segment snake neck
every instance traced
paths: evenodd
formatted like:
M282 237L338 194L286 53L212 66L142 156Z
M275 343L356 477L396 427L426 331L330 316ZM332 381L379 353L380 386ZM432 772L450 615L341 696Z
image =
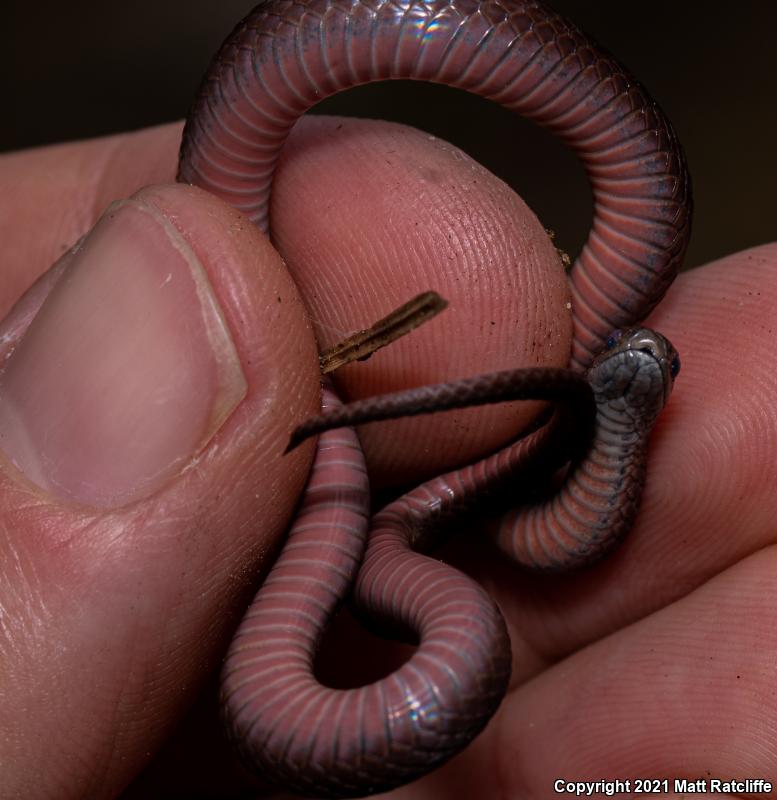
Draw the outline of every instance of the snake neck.
M639 423L608 401L598 406L593 439L584 454L570 466L565 479L556 493L541 502L514 510L504 517L494 531L496 544L519 564L535 570L552 571L567 571L592 564L607 554L617 545L632 526L638 509L645 477L646 440Z

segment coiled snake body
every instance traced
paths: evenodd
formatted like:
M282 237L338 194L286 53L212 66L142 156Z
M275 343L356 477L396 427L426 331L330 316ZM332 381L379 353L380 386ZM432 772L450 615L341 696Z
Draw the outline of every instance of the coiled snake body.
M606 345L613 329L631 328L660 300L682 261L690 231L690 188L683 155L670 124L647 94L620 66L569 23L539 3L526 0L271 0L257 7L235 30L216 58L186 125L178 179L199 185L235 205L266 232L271 181L281 147L298 116L327 95L361 83L392 78L413 78L449 84L488 97L550 129L572 148L584 163L594 192L595 210L591 235L570 273L575 325L571 369L514 371L345 406L327 390L324 405L334 413L308 426L308 432L395 414L521 397L548 398L557 404L552 422L533 435L476 464L427 482L383 509L369 524L368 486L358 441L350 429L323 432L303 504L281 555L238 630L224 665L222 689L228 728L249 764L291 788L319 796L360 796L407 782L454 755L480 731L499 704L509 679L510 649L501 615L483 590L456 570L419 553L434 526L519 476L527 463L554 471L559 436L596 404L594 438L573 464L558 495L541 505L511 512L499 525L498 546L524 564L547 569L575 567L601 557L631 526L642 486L647 435L670 390L679 362L671 344L650 330L631 330ZM341 691L319 685L311 670L320 635L356 576L352 595L367 617L416 633L420 647L398 671L369 686Z

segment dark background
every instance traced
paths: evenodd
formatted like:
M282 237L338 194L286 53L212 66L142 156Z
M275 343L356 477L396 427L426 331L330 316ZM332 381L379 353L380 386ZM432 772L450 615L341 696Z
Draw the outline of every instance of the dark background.
M775 90L777 86L777 3L706 4L663 0L641 3L618 0L549 0L553 7L572 18L622 61L649 89L673 122L686 149L694 182L696 209L694 235L686 264L693 266L746 247L777 239L774 194L777 167ZM253 0L136 0L132 3L85 0L63 3L5 0L0 31L0 86L4 103L0 125L0 151L139 128L184 116L211 56L236 22L254 6ZM319 110L404 121L456 143L513 186L558 235L558 245L574 254L580 248L590 221L590 199L583 173L575 160L546 134L492 104L446 88L403 82L359 88L324 102Z

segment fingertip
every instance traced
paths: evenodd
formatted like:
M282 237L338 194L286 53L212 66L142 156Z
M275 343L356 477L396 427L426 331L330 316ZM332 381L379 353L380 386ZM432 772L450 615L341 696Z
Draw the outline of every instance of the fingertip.
M416 386L521 366L566 366L571 340L568 285L561 260L541 224L527 207L504 183L450 144L411 128L386 122L316 117L297 124L285 148L274 186L271 214L273 237L293 273L311 313L321 349L369 325L423 290L436 290L449 301L449 307L435 319L359 364L348 365L334 376L345 399L352 400ZM375 483L413 481L491 450L517 432L537 412L535 404L515 404L485 409L456 411L424 419L405 419L359 430Z

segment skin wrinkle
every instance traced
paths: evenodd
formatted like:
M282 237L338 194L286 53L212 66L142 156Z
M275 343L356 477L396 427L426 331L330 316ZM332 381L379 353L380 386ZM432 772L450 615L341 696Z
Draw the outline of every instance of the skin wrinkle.
M52 587L56 587L60 584L47 572L62 570L63 563L61 558L58 562L59 570L53 565L40 574L34 572L35 580L29 581L29 568L25 566L24 571L27 578L27 589L22 600L27 613L21 615L14 611L15 617L34 621L26 645L31 654L45 651L44 646L50 625L61 618L63 608L79 604L62 591L52 596ZM52 665L52 655L55 662L67 657L70 646L63 642L55 653L48 651L47 662L42 667L49 670ZM68 697L62 682L58 677L44 690L51 694L51 702L55 702L54 697L61 691L61 697ZM39 668L28 655L28 667L25 671L24 682L12 682L12 686L23 687L26 681L31 680L30 667L34 675ZM71 760L52 753L53 758L65 764L62 769L63 776L76 773ZM66 568L70 579L75 579L76 570L80 570L85 562L68 559ZM89 736L101 745L104 753L109 755L109 748L104 746L103 738L98 736L97 732L90 729ZM42 602L37 605L34 611L30 612L30 601L35 598L48 598L48 602ZM109 718L106 725L102 726L110 739L111 729ZM40 589L44 585L49 588L45 592ZM20 734L20 743L24 743L24 736ZM34 564L35 560L31 557L28 562ZM102 563L100 559L95 559L96 564ZM59 546L60 553L66 548ZM71 791L72 787L68 786L66 791ZM63 779L62 787L67 785Z
M0 538L3 544L2 550L3 556L3 584L12 588L13 593L8 600L0 604L0 630L2 634L2 652L9 658L14 653L17 659L24 655L24 645L29 643L35 626L34 622L45 616L43 606L34 602L39 594L31 589L37 582L37 571L34 560L24 558L20 549L16 547L8 527L3 524L0 530ZM20 616L13 611L15 605L25 608L25 615ZM0 695L5 694L2 683L0 683Z

